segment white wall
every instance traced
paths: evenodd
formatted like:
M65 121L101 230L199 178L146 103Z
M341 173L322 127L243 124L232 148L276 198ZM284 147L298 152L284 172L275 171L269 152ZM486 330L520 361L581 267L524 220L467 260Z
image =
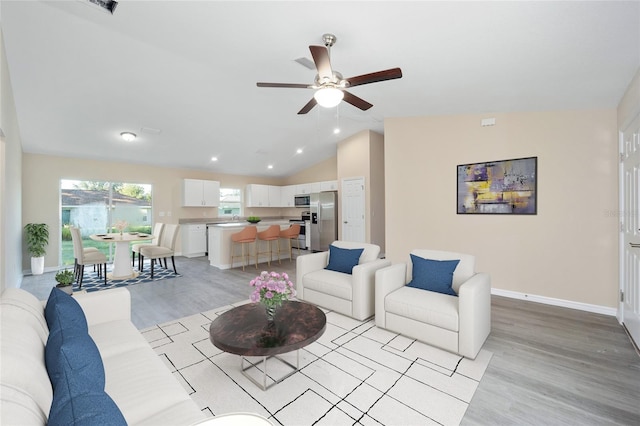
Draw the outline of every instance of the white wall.
M430 248L470 253L476 256L477 270L491 273L492 288L611 308L617 307L618 281L618 232L617 209L618 151L615 110L559 111L504 114L394 118L385 120L386 238L386 254L393 262L406 261L412 248ZM534 216L456 215L456 165L461 164L526 157L538 156L538 214ZM480 127L481 118L496 117L496 126Z
M0 290L9 287L19 287L22 280L22 241L21 200L22 150L15 105L7 63L1 27L0 28L0 127L4 135L0 142L0 275Z

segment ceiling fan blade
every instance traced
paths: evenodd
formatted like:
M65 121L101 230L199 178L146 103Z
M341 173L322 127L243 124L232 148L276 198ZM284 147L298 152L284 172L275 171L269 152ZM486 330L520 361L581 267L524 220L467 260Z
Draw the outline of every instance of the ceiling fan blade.
M312 97L310 101L298 112L299 115L308 113L317 103L316 99Z
M361 98L358 97L345 90L343 90L344 96L343 100L348 103L364 111L370 109L373 105L366 101Z
M349 85L348 87L352 87L360 85L383 81L400 78L402 77L402 72L400 68L393 68L391 69L385 70L368 74L347 78L346 81L348 81Z
M313 46L309 46L309 47L318 72L319 77L322 83L323 79L330 80L333 78L333 74L331 66L330 61L329 53L327 48L323 46Z
M312 88L312 86L307 84L303 84L283 83L272 83L258 82L257 85L259 87L285 88Z

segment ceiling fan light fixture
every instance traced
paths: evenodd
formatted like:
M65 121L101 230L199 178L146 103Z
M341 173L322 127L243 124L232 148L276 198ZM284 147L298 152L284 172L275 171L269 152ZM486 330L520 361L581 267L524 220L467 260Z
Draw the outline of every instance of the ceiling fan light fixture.
M318 104L323 107L327 108L331 108L337 106L342 100L344 96L344 92L334 87L325 87L321 88L314 93L314 97Z

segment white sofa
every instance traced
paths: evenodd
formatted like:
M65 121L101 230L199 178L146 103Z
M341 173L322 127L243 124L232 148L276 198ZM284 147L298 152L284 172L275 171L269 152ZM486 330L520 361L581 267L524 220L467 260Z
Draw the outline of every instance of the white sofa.
M490 277L487 273L475 273L475 257L471 255L451 252L430 250L414 250L410 253L425 259L440 260L460 260L453 274L453 288L458 297L406 286L412 279L412 263L398 263L376 272L375 321L378 327L384 328L464 356L474 360L491 331L491 292Z
M391 265L390 261L378 258L380 251L380 247L373 244L340 241L336 241L331 244L342 249L364 249L357 264L352 270L352 275L325 269L329 262L329 252L321 252L298 256L296 267L296 289L298 298L317 305L360 320L363 320L374 315L375 275L376 270Z
M74 297L79 303L86 317L89 333L98 348L105 370L105 391L114 401L129 425L188 425L208 422L206 417L171 373L130 320L131 305L129 292L124 287L92 293L74 293ZM0 425L46 425L53 397L53 392L45 364L45 348L49 332L45 319L43 303L26 291L15 288L4 289L0 301Z

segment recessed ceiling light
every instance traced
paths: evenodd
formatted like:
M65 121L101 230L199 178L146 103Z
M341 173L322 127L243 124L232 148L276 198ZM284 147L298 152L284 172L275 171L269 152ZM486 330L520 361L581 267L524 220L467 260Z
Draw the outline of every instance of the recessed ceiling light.
M122 132L120 135L125 141L130 142L136 139L137 135L135 133L129 132Z
M335 128L333 132L335 134L339 134L340 132L340 128Z
M211 159L211 161L215 162L219 160L218 159L216 156L213 156Z
M269 169L273 169L274 166L270 164L266 167Z
M304 151L303 150L299 148L300 149L297 149L296 153L299 154L300 154Z

